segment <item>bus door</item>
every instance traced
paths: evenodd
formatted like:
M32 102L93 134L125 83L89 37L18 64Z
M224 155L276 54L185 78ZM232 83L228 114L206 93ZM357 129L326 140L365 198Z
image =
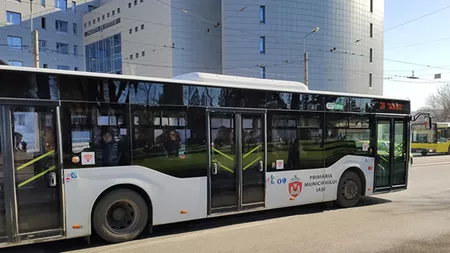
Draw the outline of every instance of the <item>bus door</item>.
M409 149L408 120L403 118L377 118L376 131L377 138L376 149L375 184L375 192L380 192L398 189L405 189L408 175L409 161L410 155L408 151Z
M61 171L60 152L58 152L60 131L58 121L59 123L58 103L43 101L36 102L27 100L23 101L12 100L6 101L0 100L0 117L1 121L0 132L1 145L0 154L0 236L6 243L24 243L29 240L38 241L44 241L50 238L55 239L64 236Z
M208 112L209 146L209 162L210 166L209 175L209 213L232 211L236 211L264 206L265 202L265 190L266 128L266 116L264 112L242 112L212 111Z

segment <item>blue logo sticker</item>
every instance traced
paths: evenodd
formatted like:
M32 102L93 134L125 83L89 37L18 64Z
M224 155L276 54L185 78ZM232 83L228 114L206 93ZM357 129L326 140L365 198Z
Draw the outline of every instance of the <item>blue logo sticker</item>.
M287 179L285 178L283 178L283 183L284 185L287 181Z
M77 178L77 172L72 172L71 174L71 178L75 178L73 179Z

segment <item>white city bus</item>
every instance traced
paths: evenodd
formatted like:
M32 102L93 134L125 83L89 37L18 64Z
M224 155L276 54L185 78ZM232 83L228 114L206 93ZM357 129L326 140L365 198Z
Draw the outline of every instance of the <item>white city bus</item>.
M94 233L111 243L131 240L154 226L249 211L264 210L314 203L334 201L341 207L353 207L362 196L407 189L410 128L410 101L402 99L316 91L310 91L301 83L233 77L198 73L170 79L0 66L0 152L0 239L2 247L46 241L89 236Z

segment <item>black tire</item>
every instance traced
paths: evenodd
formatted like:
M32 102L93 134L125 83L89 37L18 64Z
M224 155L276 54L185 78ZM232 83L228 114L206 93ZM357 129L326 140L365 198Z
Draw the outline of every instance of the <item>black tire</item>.
M136 192L128 189L118 189L107 194L95 205L93 213L93 229L101 238L110 243L118 243L133 240L139 236L147 226L149 214L148 206L142 196Z
M447 155L450 155L450 145L448 149Z
M361 195L362 185L361 180L357 174L351 171L349 171L344 173L339 182L336 203L339 207L346 208L355 206L359 202Z
M422 156L426 156L428 153L429 152L423 151L421 153Z

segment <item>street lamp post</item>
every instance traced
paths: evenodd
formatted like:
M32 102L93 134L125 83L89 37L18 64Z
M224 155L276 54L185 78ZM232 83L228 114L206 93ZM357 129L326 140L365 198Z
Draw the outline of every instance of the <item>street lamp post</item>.
M308 36L319 31L320 28L318 27L316 27L308 34L304 37L304 83L307 87L308 85L308 54L306 50L306 40Z

